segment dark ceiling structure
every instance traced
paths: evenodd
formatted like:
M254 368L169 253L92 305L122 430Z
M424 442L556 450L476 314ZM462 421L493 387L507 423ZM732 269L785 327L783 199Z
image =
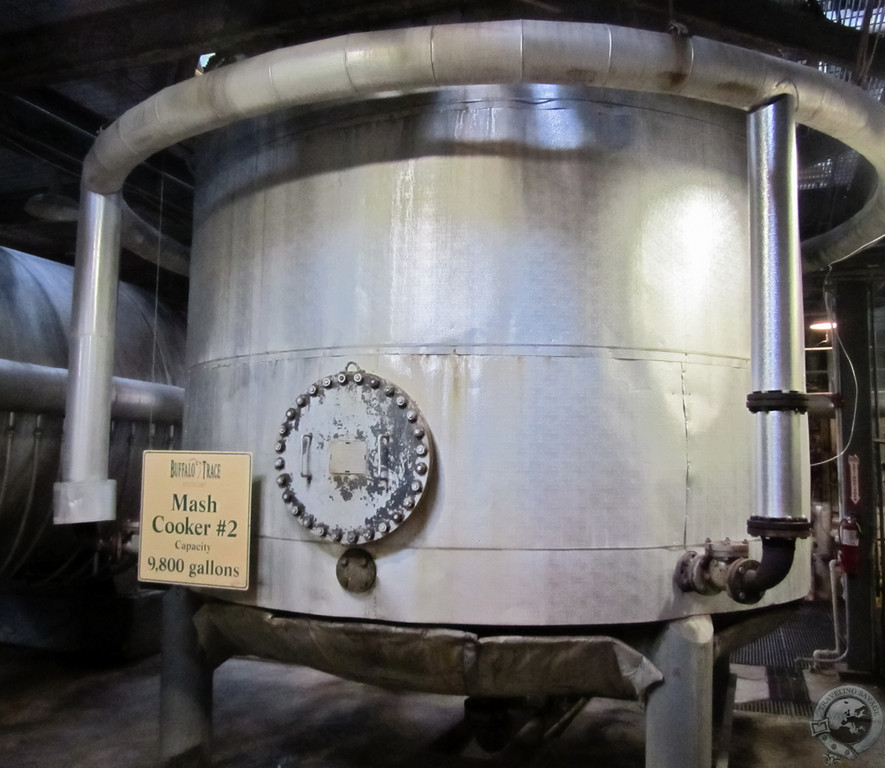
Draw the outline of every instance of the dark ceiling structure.
M885 15L885 3L868 0L603 0L481 0L461 3L442 0L291 0L287 2L267 0L89 0L0 0L0 245L72 264L76 235L75 219L81 162L97 133L124 112L164 87L234 59L337 34L413 25L516 18L601 22L715 39L789 58L854 81L880 98L885 82L885 47L876 46ZM800 135L802 237L825 231L846 218L862 204L874 181L864 161L826 137L803 130ZM129 205L156 227L185 244L189 239L192 187L187 145L157 155L131 175L124 191ZM168 299L184 301L187 279L170 273L158 274L153 264L125 252L121 272L125 280L153 286L157 280Z

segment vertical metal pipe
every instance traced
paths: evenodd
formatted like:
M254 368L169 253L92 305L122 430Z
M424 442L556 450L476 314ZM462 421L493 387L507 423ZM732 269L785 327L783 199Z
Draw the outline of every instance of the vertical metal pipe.
M747 401L754 413L755 451L755 516L761 518L803 518L807 493L807 431L804 358L804 344L798 216L797 166L795 140L795 98L787 93L749 113L748 122L751 232L752 350L751 376L756 408Z
M54 519L56 523L74 523L113 520L115 516L115 481L108 479L108 464L111 388L119 262L121 194L103 195L88 191L84 186L81 190L69 355L69 374L66 405L65 431L61 462L62 480L54 486Z

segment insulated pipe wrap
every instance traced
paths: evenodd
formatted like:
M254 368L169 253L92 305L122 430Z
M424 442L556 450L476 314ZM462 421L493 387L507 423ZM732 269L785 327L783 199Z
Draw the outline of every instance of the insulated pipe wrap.
M803 518L810 503L809 495L807 417L793 412L771 412L755 414L754 439L755 455L761 458L756 462L755 503L756 516L762 518Z
M273 80L282 106L291 106L344 98L351 98L358 95L347 73L345 48L340 37L306 44L295 49L284 49L268 54L268 76ZM271 110L256 106L256 114L263 114ZM224 73L224 67L218 73Z
M607 25L585 25L573 24L565 25L542 22L524 22L523 76L527 82L551 83L560 81L564 85L604 87L610 75L613 49L612 28Z
M83 167L88 188L105 194L119 189L130 169L159 149L223 124L290 106L397 91L473 83L540 82L589 85L681 95L746 109L784 92L797 93L797 119L850 145L870 159L880 176L885 176L885 151L880 144L885 127L884 110L863 92L805 66L700 38L688 38L617 27L573 23L508 21L353 34L264 54L166 89L123 115L97 142ZM879 236L885 227L885 208L878 193L859 215L830 233L809 243L818 266L845 255L846 249L860 248Z
M751 327L751 387L754 392L803 393L805 389L804 338L802 323L802 288L798 230L798 202L794 96L785 94L751 112L748 117L748 153L750 184L751 273L752 318ZM803 518L808 505L807 416L783 407L754 413L755 451L755 515L759 518Z
M805 391L804 338L802 322L801 265L799 252L797 170L793 97L784 95L749 115L748 148L751 179L751 240L753 271L752 286L752 337L751 386L754 391Z
M78 449L63 451L62 480L72 482L106 479L108 454L107 437L110 421L111 382L118 276L118 260L102 258L103 253L115 253L119 248L121 195L103 196L83 190L81 206L80 238L75 278L70 349L69 386L66 410L66 441Z
M534 21L505 21L352 34L264 54L170 87L127 112L100 136L84 163L84 180L89 189L104 194L118 191L132 168L161 148L234 121L293 106L452 85L529 83L578 84L681 95L747 110L784 92L797 95L796 119L849 145L871 161L880 179L885 177L885 109L861 90L806 66L713 41L604 25ZM872 242L885 230L885 202L877 191L862 211L846 223L806 244L807 264L818 268Z
M65 432L61 458L61 482L54 484L54 512L56 523L72 523L114 520L116 515L116 482L108 478L110 409L119 264L119 250L122 194L100 195L83 187L81 197L72 315Z
M648 35L641 30L621 27L611 27L612 42L609 71L604 86L614 88L644 92L680 94L689 85L693 58L693 45L689 38L666 35Z
M345 52L345 66L350 81L356 91L368 95L388 89L415 89L422 88L435 81L432 57L427 56L427 51L431 49L433 28L425 27L393 32L357 34L349 36Z
M434 27L431 36L432 44L430 53L435 81L427 85L467 85L477 83L517 83L523 81L523 23L518 21L508 21L487 24L449 25Z

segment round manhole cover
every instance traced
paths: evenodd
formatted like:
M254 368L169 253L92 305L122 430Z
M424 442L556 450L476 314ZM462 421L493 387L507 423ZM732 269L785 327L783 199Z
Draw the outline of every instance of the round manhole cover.
M405 391L382 377L367 373L350 362L344 371L325 377L309 386L287 410L275 445L277 482L290 515L317 536L351 546L383 538L404 523L421 502L432 469L433 451L428 425L416 404Z

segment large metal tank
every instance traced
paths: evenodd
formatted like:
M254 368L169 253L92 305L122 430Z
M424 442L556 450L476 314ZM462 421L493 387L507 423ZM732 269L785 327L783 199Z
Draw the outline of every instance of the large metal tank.
M7 248L0 249L0 423L0 588L56 587L107 575L131 560L122 554L122 544L137 528L140 495L141 451L151 445L160 448L172 447L179 440L178 417L170 418L169 409L157 407L153 421L149 416L148 398L141 417L138 402L118 410L111 437L110 474L117 481L119 525L53 526L53 482L57 479L64 421L65 388L73 281L72 267ZM145 381L167 385L181 385L184 366L184 312L170 308L141 289L123 282L118 289L118 315L114 373L134 386Z
M751 417L748 412L750 312L746 137L743 112L674 98L538 85L511 89L480 87L274 115L216 131L201 140L193 250L184 446L189 449L252 451L255 477L252 589L223 598L281 611L440 625L599 625L654 621L747 608L726 597L683 593L673 582L675 563L686 548L702 548L706 539L744 539L750 508ZM356 592L341 572L349 544L367 553L378 574L370 589ZM800 598L809 590L808 570L797 567L782 584L766 593L761 606Z

